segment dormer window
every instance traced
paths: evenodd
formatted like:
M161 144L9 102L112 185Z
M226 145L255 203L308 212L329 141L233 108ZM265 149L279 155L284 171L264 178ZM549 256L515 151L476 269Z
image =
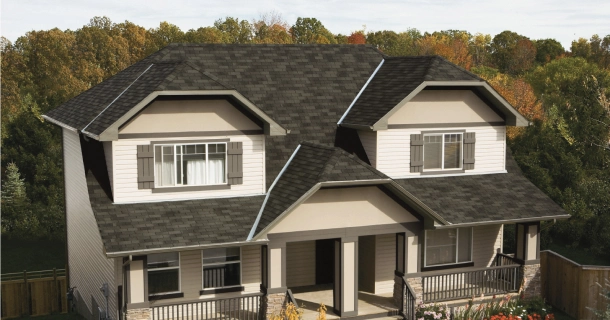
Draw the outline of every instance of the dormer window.
M424 134L424 139L423 150L424 148L423 162L424 170L453 170L462 168L462 149L463 133L440 133L438 134Z
M173 186L188 186L225 184L227 180L226 174L227 156L227 151L226 143L199 143L197 144L169 144L155 145L154 149L155 177L156 186L162 187Z

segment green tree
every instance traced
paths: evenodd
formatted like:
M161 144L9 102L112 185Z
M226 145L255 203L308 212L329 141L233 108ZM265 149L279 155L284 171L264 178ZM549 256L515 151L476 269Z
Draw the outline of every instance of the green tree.
M239 43L244 44L252 42L252 32L253 26L246 20L240 20L236 18L227 17L223 20L220 19L214 22L214 27L220 31L224 35L224 39L226 39L226 43Z
M562 56L565 54L565 50L561 44L557 40L553 39L542 39L538 40L534 40L534 44L536 48L536 57L535 59L538 64L545 64Z
M299 17L293 26L291 27L290 32L292 36L293 42L299 44L312 44L316 43L323 44L329 44L336 43L334 35L329 31L325 28L321 22L314 18L303 18Z
M492 62L501 72L508 73L513 75L522 73L530 69L533 65L536 55L536 49L533 43L526 37L510 31L504 31L493 38L490 46Z
M180 43L184 42L184 34L178 26L169 23L164 21L160 23L159 27L154 29L149 29L147 35L147 40L149 48L154 52L158 51L166 46L171 43Z

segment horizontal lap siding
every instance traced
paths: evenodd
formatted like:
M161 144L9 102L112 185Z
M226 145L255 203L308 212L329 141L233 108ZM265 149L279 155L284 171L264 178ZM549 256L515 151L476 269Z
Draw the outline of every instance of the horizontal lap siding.
M501 249L502 245L502 225L486 225L486 226L473 227L473 259L475 267L486 267L490 265L497 252L497 249Z
M154 193L148 189L138 189L137 182L137 161L136 154L138 145L149 144L151 140L132 139L126 140L121 140L114 142L114 195L115 203L123 203L204 198L260 194L264 193L264 136L238 136L230 138L232 142L239 141L243 142L243 168L244 172L243 185L232 185L231 189L223 190L196 191L190 192ZM201 141L219 139L223 139L227 137L206 137L193 139L193 141ZM167 139L154 139L154 141L169 140ZM190 140L192 139L172 139L174 140Z
M315 257L315 250L316 246L315 241L307 241L303 242L287 243L286 248L286 280L288 288L309 285L315 285L315 270L316 266Z
M244 292L249 293L256 292L260 292L261 276L261 271L260 267L261 259L261 246L243 246L242 249L242 284L244 287Z
M76 292L79 301L78 308L80 313L88 318L96 316L98 312L94 305L106 307L106 299L99 289L104 283L108 283L110 290L109 305L110 315L116 319L116 291L114 275L115 271L114 260L106 258L101 237L99 233L97 224L90 205L86 182L80 142L78 134L67 130L63 129L64 172L65 176L66 199L67 233L70 285L77 287Z
M359 137L364 148L371 165L371 166L376 167L377 145L377 132L358 131Z
M505 126L482 126L484 127L450 128L428 128L406 129L394 129L382 130L377 132L377 145L376 168L386 174L393 178L397 178L413 176L419 176L419 173L410 173L410 134L418 134L423 131L444 130L442 131L459 130L465 130L468 132L476 132L475 157L475 169L465 171L468 173L476 173L497 172L505 170Z
M394 281L395 257L396 245L395 234L386 234L384 235L376 235L376 242L375 289L375 294L389 293L393 291Z

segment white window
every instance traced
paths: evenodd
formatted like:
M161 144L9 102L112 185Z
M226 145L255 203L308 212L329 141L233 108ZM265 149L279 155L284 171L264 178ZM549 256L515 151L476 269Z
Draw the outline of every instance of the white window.
M460 263L472 262L472 228L457 228L451 229L425 230L425 267L432 266L453 264Z
M202 250L202 259L203 289L209 289L233 287L237 287L241 285L241 255L239 247L230 247L228 248L215 248Z
M163 294L180 292L180 270L179 253L177 252L153 254L147 256L148 282L148 291L149 295Z
M155 182L156 186L171 186L214 185L226 183L226 143L199 143L197 144L169 144L155 145L154 153L155 173Z
M424 155L423 153L424 170L450 170L461 169L463 160L462 155L463 133L432 133L430 134L424 134Z

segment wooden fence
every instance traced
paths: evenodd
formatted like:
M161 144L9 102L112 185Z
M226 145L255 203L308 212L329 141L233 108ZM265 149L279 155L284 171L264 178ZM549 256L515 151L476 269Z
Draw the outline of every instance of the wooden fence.
M541 251L541 268L542 294L549 303L556 308L560 309L569 315L577 319L595 319L594 315L587 307L599 310L605 310L607 301L600 295L602 289L598 284L604 285L605 279L610 279L610 266L595 266L581 265L562 256L550 250Z
M67 285L65 271L64 269L54 269L50 270L29 272L10 273L1 275L1 318L6 319L29 315L34 316L45 315L53 313L65 313L68 311L66 294L67 290Z

